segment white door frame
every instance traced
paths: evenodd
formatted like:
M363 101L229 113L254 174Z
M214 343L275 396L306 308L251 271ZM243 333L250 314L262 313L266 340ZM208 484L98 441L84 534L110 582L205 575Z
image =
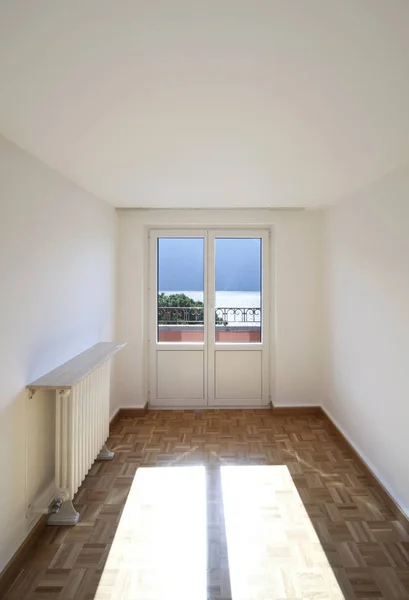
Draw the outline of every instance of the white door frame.
M207 379L205 375L207 371L207 355L205 342L189 343L157 343L157 296L158 292L157 285L157 241L159 237L194 238L204 238L204 296L206 300L208 292L207 287L208 282L207 269L207 237L205 229L187 228L156 228L149 230L149 256L148 309L149 315L148 322L149 368L148 393L149 401L153 406L163 408L204 408L207 404ZM203 398L187 398L157 399L158 382L157 365L159 349L170 351L194 351L203 353ZM204 315L204 340L206 340L208 324L205 312Z
M148 348L148 399L153 406L160 408L233 408L237 407L264 408L268 406L272 396L272 379L273 367L271 359L271 290L271 227L224 226L219 228L212 225L200 227L182 225L169 227L163 226L147 226L148 250L148 286L146 291L148 324L148 334L147 338ZM202 400L192 398L176 399L169 402L165 400L158 401L153 386L157 387L156 356L158 345L156 338L157 329L157 242L160 237L204 238L204 300L205 304L204 323L204 342L190 343L160 343L162 349L181 351L203 351L203 366L204 372ZM229 344L215 343L215 312L214 308L215 292L214 287L215 275L214 252L214 240L218 237L228 238L251 237L262 239L262 343L235 343ZM222 403L215 398L214 373L215 349L233 351L247 350L254 351L262 351L262 393L259 404L252 399L234 400L224 398Z
M209 250L208 261L208 281L209 296L208 307L208 328L209 334L206 339L207 343L208 369L207 375L208 383L208 406L221 407L237 407L241 406L254 408L268 406L270 398L270 270L269 260L270 250L269 246L270 236L267 230L251 228L232 228L224 229L212 228L208 233L208 246ZM260 238L262 242L261 271L261 343L250 342L246 343L215 343L215 328L215 238L247 238ZM260 401L256 404L254 398L230 398L216 399L216 376L215 372L216 352L261 352L261 394Z

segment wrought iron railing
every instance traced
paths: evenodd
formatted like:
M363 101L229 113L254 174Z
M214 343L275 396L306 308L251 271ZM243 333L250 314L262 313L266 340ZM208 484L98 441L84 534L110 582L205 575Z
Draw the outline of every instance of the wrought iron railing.
M158 320L159 324L167 325L173 324L177 325L181 324L192 325L199 325L204 323L204 311L203 307L158 307Z
M158 307L158 325L199 325L204 323L204 311L203 307ZM216 325L222 325L226 326L230 324L249 323L257 325L261 324L261 308L235 307L220 307L215 310L215 315Z
M215 310L216 320L219 320L226 324L233 323L254 323L259 324L261 321L261 308L243 308L245 307L236 308L232 307L228 308L220 307Z

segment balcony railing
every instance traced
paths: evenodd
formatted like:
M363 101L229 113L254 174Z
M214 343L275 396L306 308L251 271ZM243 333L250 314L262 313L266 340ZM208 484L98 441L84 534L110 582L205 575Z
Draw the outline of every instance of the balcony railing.
M171 324L180 325L198 325L203 324L204 312L203 307L158 307L158 321L159 325L173 325Z
M238 323L261 323L261 308L247 308L242 307L238 308L232 307L220 307L215 310L216 322L221 322L225 324Z
M204 307L158 307L158 325L199 325L204 323ZM215 315L216 325L224 325L249 323L254 325L261 324L261 307L219 307L215 309Z
M261 307L218 307L215 311L215 343L261 343ZM158 342L179 343L204 343L204 307L158 307Z

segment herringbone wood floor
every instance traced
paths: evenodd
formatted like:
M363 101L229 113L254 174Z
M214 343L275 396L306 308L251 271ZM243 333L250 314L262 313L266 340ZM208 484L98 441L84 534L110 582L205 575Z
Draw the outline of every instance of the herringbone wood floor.
M383 599L387 600L409 598L409 536L380 498L377 488L366 477L342 440L322 416L278 417L267 411L236 410L231 411L150 411L142 418L120 420L112 429L109 445L116 453L115 460L105 463L95 463L77 494L75 504L81 515L81 522L74 528L56 528L48 527L8 594L7 600L40 600L44 599L93 600L136 470L141 466L207 465L208 599L217 600L232 598L225 525L220 487L220 465L286 465L342 591L342 596L323 595L310 580L308 598ZM307 598L296 594L290 581L287 594L276 598ZM261 596L256 593L245 600L273 600L273 596ZM303 545L294 535L289 537L292 546ZM102 598L121 598L114 591ZM271 557L272 569L275 558Z

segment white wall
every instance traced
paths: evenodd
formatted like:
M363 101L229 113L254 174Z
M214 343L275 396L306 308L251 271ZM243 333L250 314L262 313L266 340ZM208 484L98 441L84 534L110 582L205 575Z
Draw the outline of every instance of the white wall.
M328 337L326 341L328 381L325 407L372 469L409 516L409 168L397 171L326 213L325 224L325 287Z
M116 217L114 209L76 186L57 173L4 139L0 137L0 440L0 571L27 535L26 507L52 479L54 452L53 439L54 415L53 397L37 393L29 402L24 389L26 384L98 341L112 339L114 324Z
M263 210L251 211L168 211L130 210L118 212L119 223L118 278L118 338L128 342L128 346L118 355L115 394L121 406L134 406L143 404L147 398L147 363L146 298L144 292L146 284L148 262L146 237L148 227L188 225L205 226L273 226L273 237L272 259L274 283L274 302L276 317L272 335L275 340L273 363L273 401L278 405L320 404L321 398L321 311L322 305L321 272L321 212L284 212Z

